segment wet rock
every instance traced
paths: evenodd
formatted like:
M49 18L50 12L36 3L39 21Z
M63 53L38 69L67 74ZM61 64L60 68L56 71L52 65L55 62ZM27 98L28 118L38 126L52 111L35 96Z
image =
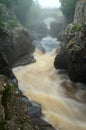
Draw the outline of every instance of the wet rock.
M12 68L15 63L19 61L17 60L24 60L24 58L26 59L25 63L25 65L27 60L27 63L33 62L31 60L31 56L34 51L35 48L33 44L32 46L32 40L27 29L22 26L16 18L16 16L14 14L10 13L10 12L4 5L0 5L1 8L0 9L1 15L0 19L2 20L1 23L1 27L2 29L0 33L0 49L4 58L11 68ZM5 14L6 16L2 15ZM23 59L21 58L24 57ZM21 63L22 65L22 62Z
M67 43L66 46L69 60L68 65L68 73L71 79L72 80L78 82L86 83L86 50L85 52L86 48L86 41L85 43L86 39L85 33L86 29L86 26L84 25L74 24L71 30L71 34L73 30L75 33L73 37L70 37L70 38ZM77 31L77 27L78 25L78 29Z
M9 99L10 97L8 98L9 102L7 102L6 107L8 108L6 108L8 112L7 114L7 118L14 120L17 120L25 118L24 117L24 115L26 115L28 108L27 104L22 101L22 100L15 97L11 97L11 100ZM20 108L20 106L21 106L21 107ZM14 117L14 115L15 115L15 116Z
M20 129L25 130L30 130L28 129L33 130L43 130L43 129L47 130L47 128L51 128L49 129L54 130L54 128L50 125L45 122L45 124L46 125L41 125L44 124L44 122L41 118L41 108L40 104L38 104L34 102L31 103L28 99L27 97L23 96L23 94L18 88L17 86L16 88L15 80L16 82L15 77L11 79L12 78L8 78L2 75L0 75L0 82L2 86L5 82L4 91L1 95L0 93L0 128L8 130L22 130ZM35 122L36 122L35 119L37 120L39 125L36 125Z
M21 129L18 124L17 124L14 122L10 120L6 122L5 129L8 130L20 130Z
M30 124L26 123L24 123L22 127L22 130L35 130L35 128L33 128Z
M28 106L32 106L32 104L26 96L22 96L22 101L26 103Z
M0 121L1 121L5 119L5 115L4 108L2 104L2 96L4 96L0 94Z
M35 63L36 62L36 58L35 60L33 56L26 55L24 56L15 62L14 66L12 67L24 66L31 63Z
M31 63L32 61L31 56L34 51L34 46L32 45L32 41L27 30L22 27L18 27L12 30L11 31L10 33L5 36L4 34L4 41L2 37L1 39L2 41L1 43L2 49L2 53L4 53L4 54L9 65L9 66L13 67L12 66L20 62L21 66L23 63L23 65L27 63ZM2 45L5 40L6 40L6 45L2 46ZM26 62L25 60L26 58ZM22 58L23 57L25 58Z
M71 80L75 82L77 82L86 83L86 22L85 24L86 13L81 13L79 14L78 10L85 11L86 7L86 2L84 1L79 0L79 5L77 5L78 11L76 8L75 17L76 21L75 23L75 19L73 23L68 25L65 32L62 43L62 48L59 54L56 56L54 64L56 69L67 69L68 74ZM81 19L82 17L83 22L80 21ZM80 4L81 2L81 6ZM79 21L78 20L79 17ZM66 53L63 53L64 52ZM60 57L62 58L59 58Z
M51 130L55 130L52 126L44 121L40 118L41 114L41 108L39 104L33 102L31 103L30 104L27 98L23 96L22 98L20 97L16 97L14 91L9 90L9 92L6 88L6 91L3 96L3 100L4 102L3 104L5 108L5 115L6 119L5 119L6 121L5 126L6 130L16 130L14 129L19 130L30 130L28 129L33 130L41 130L45 129L43 130L48 130L50 128Z
M0 94L3 94L5 90L4 86L5 84L5 76L0 75Z
M55 57L54 65L56 69L63 69L67 70L68 68L67 58L66 54L64 50L61 50L59 54Z
M39 130L55 130L52 125L51 126L48 122L47 124L46 121L41 120L43 119L35 118L31 118L31 121L34 123L32 124L39 128L41 129Z
M41 106L40 105L36 103L31 103L33 104L29 107L28 114L31 118L40 118L41 116Z

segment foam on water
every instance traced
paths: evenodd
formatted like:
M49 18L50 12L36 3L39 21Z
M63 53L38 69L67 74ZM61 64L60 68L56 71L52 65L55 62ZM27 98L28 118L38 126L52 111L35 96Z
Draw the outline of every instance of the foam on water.
M36 50L35 55L37 61L36 63L21 67L16 68L13 70L19 82L19 86L27 97L32 101L38 102L42 107L42 112L43 112L45 116L44 119L50 123L58 130L86 130L86 103L77 101L76 99L71 98L66 95L65 91L68 91L60 85L63 81L60 76L54 68L53 64L55 56L56 50L55 50L50 53L43 54L38 50Z

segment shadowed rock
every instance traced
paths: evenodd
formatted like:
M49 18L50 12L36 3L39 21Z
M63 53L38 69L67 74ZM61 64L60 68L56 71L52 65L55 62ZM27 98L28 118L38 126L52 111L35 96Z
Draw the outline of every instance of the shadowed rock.
M67 69L68 74L71 80L76 81L74 82L79 82L86 83L86 20L85 22L86 16L86 1L79 0L78 4L77 5L75 14L75 18L73 23L68 25L65 32L63 39L63 41L61 41L65 44L62 44L62 48L59 54L56 56L54 64L56 69L60 68L61 69Z

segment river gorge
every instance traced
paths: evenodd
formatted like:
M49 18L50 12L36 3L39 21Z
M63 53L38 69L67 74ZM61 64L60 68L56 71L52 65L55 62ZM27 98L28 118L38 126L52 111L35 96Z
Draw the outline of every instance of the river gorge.
M58 130L86 130L86 105L84 95L86 94L86 90L84 90L84 85L80 83L74 84L69 78L64 71L57 70L55 69L53 64L55 57L59 50L59 42L55 41L57 40L48 36L41 41L42 47L44 47L46 53L42 53L42 51L38 49L35 50L34 56L36 60L36 62L25 66L20 66L16 68L13 69L13 71L16 76L17 77L20 89L23 91L24 95L28 97L30 101L35 102L36 102L42 106L42 110L43 116L42 118L48 122L53 125L53 127L57 129ZM50 46L46 43L50 43L51 42ZM58 46L57 50L55 45L58 45L57 48ZM76 86L78 87L73 87ZM67 91L70 90L72 91Z
M7 0L1 1L0 2L0 130L86 130L86 0L71 0L73 1L60 0L61 4L61 7L67 3L67 8L65 7L68 11L66 11L68 15L67 18L64 10L62 15L60 8L56 9L41 9L38 3L38 0L23 0L17 1ZM73 7L74 9L70 8Z

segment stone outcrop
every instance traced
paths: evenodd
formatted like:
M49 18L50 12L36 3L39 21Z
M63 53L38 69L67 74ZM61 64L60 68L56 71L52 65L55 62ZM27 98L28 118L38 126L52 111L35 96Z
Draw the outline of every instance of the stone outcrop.
M1 43L2 41L1 45L2 49L1 47L2 52L5 56L10 66L11 64L11 66L18 62L18 60L19 60L24 57L26 56L28 57L27 59L29 60L26 60L30 63L31 62L30 59L34 51L34 46L32 45L32 41L27 30L23 28L18 27L12 30L12 31L7 34L1 37L5 37L4 38L4 41L3 38L0 39L2 40Z
M75 81L76 82L81 82L86 83L86 10L85 12L86 8L86 1L82 0L80 0L77 5L75 15L75 19L73 23L67 26L65 33L62 39L62 43L61 44L62 48L59 54L56 56L54 64L55 66L55 68L60 69L66 69L71 80ZM59 64L62 64L62 60L64 62L63 65L63 66ZM59 56L62 59L60 60L59 61ZM61 55L62 53L63 55L63 56ZM83 14L82 12L83 10Z
M79 0L79 2L77 4L75 12L74 21L75 22L79 23L80 24L86 24L86 0Z
M26 59L25 64L27 63L28 63L32 62L32 58L31 58L35 48L34 49L34 45L32 45L32 39L31 39L27 29L23 27L20 24L16 18L16 17L13 13L9 13L11 12L3 5L0 5L0 49L4 57L6 57L7 63L12 67L13 65L18 63L18 59L19 60L21 61L21 64L24 64L20 59L23 57L24 57L23 59L25 59L25 56L26 54Z
M55 57L55 60L54 65L56 69L63 69L67 70L68 69L67 56L65 51L63 50L65 49L62 49L59 54Z

